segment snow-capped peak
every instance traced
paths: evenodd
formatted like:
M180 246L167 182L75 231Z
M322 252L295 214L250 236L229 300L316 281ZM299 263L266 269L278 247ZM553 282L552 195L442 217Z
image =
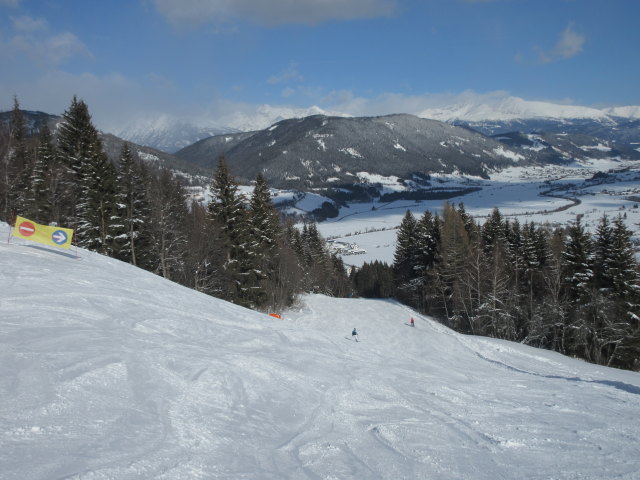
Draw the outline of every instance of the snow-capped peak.
M471 122L486 121L503 121L525 119L584 119L605 120L614 113L594 108L574 105L569 105L538 101L529 101L518 97L508 96L510 97L499 98L494 101L489 100L481 103L459 103L441 108L432 108L424 110L418 114L418 116L446 122L457 121L467 121ZM637 115L639 107L620 107L620 114L627 111L622 109L635 109Z
M640 119L640 106L621 106L619 107L611 107L603 110L608 114L614 116L623 117L631 119Z

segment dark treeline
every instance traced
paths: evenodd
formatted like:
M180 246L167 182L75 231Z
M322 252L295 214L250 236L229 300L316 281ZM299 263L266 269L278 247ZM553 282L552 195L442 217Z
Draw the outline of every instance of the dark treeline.
M258 175L250 199L243 196L222 157L211 183L211 200L207 207L195 202L189 204L182 183L168 170L154 169L143 164L125 143L118 162L114 164L106 157L97 129L93 126L87 105L74 97L54 135L45 125L36 136L31 136L16 98L10 122L0 127L0 220L9 221L17 214L43 224L54 224L75 229L78 246L127 262L199 291L251 308L264 311L277 310L292 304L299 293L314 292L337 296L350 294L350 283L341 260L329 253L314 224L305 224L302 229L284 223L274 206L265 180Z
M621 216L614 219L603 216L593 235L586 231L579 217L564 229L506 220L496 208L482 226L477 223L466 213L462 203L457 207L446 203L441 218L428 212L417 220L408 210L399 229L393 266L379 263L366 264L352 275L355 290L359 295L371 297L395 297L422 312L432 315L460 332L506 339L556 351L600 364L635 370L640 369L640 286L638 268L630 233Z

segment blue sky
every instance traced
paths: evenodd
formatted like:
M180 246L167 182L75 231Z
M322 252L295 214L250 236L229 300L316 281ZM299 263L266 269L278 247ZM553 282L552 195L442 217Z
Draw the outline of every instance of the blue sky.
M239 110L248 111L262 104L302 107L314 106L360 116L412 111L461 101L513 95L521 98L599 107L640 104L640 0L109 0L0 0L0 110L10 109L14 93L25 108L62 114L75 93L86 101L98 126L107 129L137 115L220 116Z

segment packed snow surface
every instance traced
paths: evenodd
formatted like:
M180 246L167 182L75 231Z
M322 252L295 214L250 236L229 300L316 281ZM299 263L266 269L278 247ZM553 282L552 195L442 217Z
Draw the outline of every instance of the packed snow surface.
M452 479L637 479L640 468L640 374L593 365L510 342L461 335L394 302L305 296L300 306L278 319L199 294L134 267L84 250L66 252L15 239L8 243L7 224L0 224L0 477L4 480L31 479ZM350 339L352 327L359 329L360 343ZM407 326L413 315L417 327Z

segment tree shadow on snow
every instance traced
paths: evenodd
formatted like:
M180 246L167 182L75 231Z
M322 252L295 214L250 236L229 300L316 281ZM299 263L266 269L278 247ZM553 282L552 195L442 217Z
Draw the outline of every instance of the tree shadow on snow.
M556 375L544 375L520 369L506 364L502 362L485 357L476 352L478 356L487 362L496 364L504 368L521 373L544 378L566 380L566 381L598 384L615 388L631 394L640 395L640 387L622 382L618 381L602 380L588 380L577 377L568 377Z
M43 251L43 252L52 253L58 255L63 256L74 259L79 259L80 257L75 255L75 254L65 251L52 250L52 249L46 247L35 245L25 245L26 247Z

